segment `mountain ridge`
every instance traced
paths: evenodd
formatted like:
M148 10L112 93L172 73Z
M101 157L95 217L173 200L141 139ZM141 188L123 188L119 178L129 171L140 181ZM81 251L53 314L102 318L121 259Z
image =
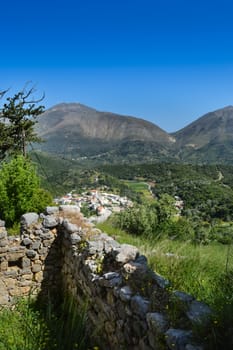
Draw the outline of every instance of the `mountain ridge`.
M38 120L37 132L46 142L38 148L49 153L62 154L68 154L75 159L80 159L80 157L94 157L100 154L107 154L108 162L112 158L120 161L127 158L133 161L137 160L137 155L140 161L144 158L147 161L160 160L168 160L195 161L208 162L209 155L211 154L211 162L220 161L233 162L233 106L228 106L205 114L183 128L173 133L168 133L157 125L153 123L140 118L108 112L101 112L80 103L65 103L63 102L52 107L45 111Z

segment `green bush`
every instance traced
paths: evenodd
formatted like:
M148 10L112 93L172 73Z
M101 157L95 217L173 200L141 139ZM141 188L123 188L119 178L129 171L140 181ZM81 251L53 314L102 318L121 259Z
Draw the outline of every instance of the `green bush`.
M22 156L17 156L7 163L3 163L0 173L0 215L1 219L5 220L7 226L11 226L20 219L21 215L29 211L41 212L46 206L52 202L52 198L51 195L40 187L40 180L36 173L35 168L30 161Z

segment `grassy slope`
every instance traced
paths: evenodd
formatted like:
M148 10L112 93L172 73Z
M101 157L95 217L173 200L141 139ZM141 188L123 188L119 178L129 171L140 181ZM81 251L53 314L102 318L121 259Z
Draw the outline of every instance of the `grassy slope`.
M220 299L224 298L219 280L220 275L225 272L229 247L219 244L212 244L207 246L199 245L194 245L188 242L184 243L170 240L152 241L147 240L143 237L130 235L121 230L114 228L110 222L106 222L98 225L100 229L115 237L121 243L126 243L134 245L140 248L140 253L145 255L148 259L149 264L151 268L171 281L173 288L187 292L195 296L196 298L206 302L214 308L218 308ZM233 259L228 262L233 268Z

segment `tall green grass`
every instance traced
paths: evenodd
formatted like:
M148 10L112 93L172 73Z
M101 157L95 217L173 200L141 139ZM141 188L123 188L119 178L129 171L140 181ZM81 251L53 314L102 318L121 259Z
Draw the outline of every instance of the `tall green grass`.
M223 296L222 287L222 283L221 276L225 275L226 270L231 271L233 268L233 257L228 246L220 244L213 243L209 245L195 245L190 242L183 242L166 239L158 240L149 239L143 236L135 236L127 233L115 227L109 221L98 225L101 230L106 232L112 236L121 243L126 243L134 245L140 249L140 253L145 255L148 259L148 263L153 270L170 280L174 289L184 291L191 294L198 299L204 301L214 308L218 309L221 298L223 305L227 297L226 292Z
M30 298L24 299L19 299L11 309L3 307L0 311L0 350L84 350L88 349L88 343L85 330L86 324L86 311L85 306L77 306L74 302L72 298L68 298L60 306L55 309L52 303L48 302L46 307L40 308L38 302Z
M212 321L207 328L201 326L193 330L203 343L204 340L206 346L205 349L212 350L233 350L233 246L216 243L212 243L208 245L195 245L190 242L183 242L166 239L157 240L140 236L133 236L115 227L109 221L98 225L99 228L112 236L121 243L127 243L137 246L142 254L148 258L148 263L153 270L167 278L171 283L171 288L189 293L199 300L206 302L213 310L212 317Z

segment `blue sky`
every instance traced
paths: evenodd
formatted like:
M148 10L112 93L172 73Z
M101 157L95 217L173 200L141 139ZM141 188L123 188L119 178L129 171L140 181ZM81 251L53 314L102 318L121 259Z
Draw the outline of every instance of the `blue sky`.
M116 112L121 114L137 116L155 123L167 131L176 131L207 112L233 104L233 2L225 0L218 1L192 0L109 0L23 1L14 0L1 3L0 24L1 33L0 76L0 89L11 88L12 93L23 87L26 81L32 81L37 87L38 92L45 92L46 96L44 102L46 108L61 102L79 102L99 110Z

